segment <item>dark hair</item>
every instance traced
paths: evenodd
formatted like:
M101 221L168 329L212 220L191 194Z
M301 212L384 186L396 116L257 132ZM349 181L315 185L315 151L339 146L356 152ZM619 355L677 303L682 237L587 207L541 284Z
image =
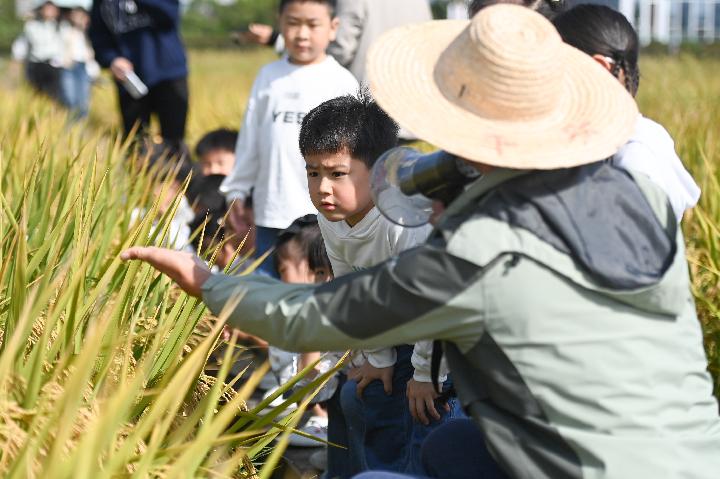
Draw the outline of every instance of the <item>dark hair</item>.
M327 253L322 235L318 235L311 243L309 246L309 254L308 261L310 270L315 271L321 270L332 271L332 267Z
M317 220L317 216L313 214L309 214L295 220L289 227L279 233L275 246L274 258L276 272L279 268L279 261L291 254L291 249L294 245L300 253L309 261L310 251L311 244L321 235Z
M208 132L199 140L195 148L195 153L198 158L199 159L212 151L219 150L228 151L234 154L238 136L238 131L224 128Z
M282 14L287 6L292 3L300 3L311 2L316 3L323 4L327 6L330 12L330 16L334 18L335 16L337 5L337 0L281 0L279 6L279 13Z
M638 63L639 49L639 42L637 33L624 15L606 6L583 4L575 7L557 16L553 22L563 40L567 43L590 55L598 54L611 58L614 63L611 72L614 76L619 77L620 71L624 72L626 89L634 96L638 92L640 75Z
M470 4L468 8L469 17L471 18L482 9L489 6L497 4L514 4L527 7L538 12L547 18L551 19L565 8L565 0L473 0Z
M398 126L377 104L365 89L361 89L357 96L348 95L335 98L323 103L309 112L303 121L300 133L300 151L304 157L319 154L332 154L347 150L352 158L361 160L370 168L381 154L397 145L398 139Z

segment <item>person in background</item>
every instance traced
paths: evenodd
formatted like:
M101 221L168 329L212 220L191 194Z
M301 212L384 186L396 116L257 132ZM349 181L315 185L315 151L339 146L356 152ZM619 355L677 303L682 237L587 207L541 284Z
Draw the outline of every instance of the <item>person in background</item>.
M317 211L309 198L304 163L298 147L300 125L307 112L327 99L356 91L358 86L352 75L324 52L328 44L335 38L338 22L335 16L335 0L281 0L280 5L280 24L287 48L287 56L263 67L256 78L249 99L236 149L236 162L233 170L221 187L231 206L229 218L237 231L241 231L242 225L246 220L246 202L252 190L256 234L255 249L258 258L272 249L280 232L289 226L294 219ZM271 276L275 275L272 258L268 258L260 265L259 272Z
M428 0L394 0L390 2L386 0L338 0L338 17L340 21L340 26L337 37L329 46L328 51L339 63L349 69L361 83L367 83L366 66L366 61L368 50L373 42L386 31L399 26L433 20Z
M139 138L147 137L151 116L157 115L163 142L173 155L182 152L188 109L187 61L184 47L180 37L180 6L178 0L94 0L91 14L90 37L98 63L103 67L110 69L116 82L124 132L127 136L135 126L139 125ZM140 98L133 98L123 85L130 72L134 72L148 89L148 93Z
M63 67L60 79L62 103L69 109L76 118L83 118L87 116L89 110L91 79L91 72L97 72L97 66L94 59L94 53L88 39L87 34L90 19L87 11L83 7L77 6L71 8L64 16L64 20L61 24L60 32L63 46Z
M49 0L41 0L35 10L35 17L25 24L23 35L27 45L26 52L26 70L28 82L37 91L59 102L61 101L61 93L60 82L62 57L63 53L59 21L60 11L56 4Z
M640 77L638 61L639 53L639 40L636 32L624 15L606 6L586 4L577 6L557 16L553 22L564 41L588 54L619 80L633 97L638 93ZM666 193L677 221L682 221L683 213L696 205L701 194L700 189L676 153L673 139L661 125L639 114L633 138L613 156L611 161L620 167L644 173Z
M209 132L203 135L196 145L195 150L195 155L200 167L200 173L205 176L214 175L228 175L232 173L235 162L235 149L238 138L238 131L226 128L220 128Z
M499 4L513 4L526 7L536 11L549 19L551 19L566 8L566 0L472 0L469 5L468 12L470 18L474 17L480 10L488 6Z

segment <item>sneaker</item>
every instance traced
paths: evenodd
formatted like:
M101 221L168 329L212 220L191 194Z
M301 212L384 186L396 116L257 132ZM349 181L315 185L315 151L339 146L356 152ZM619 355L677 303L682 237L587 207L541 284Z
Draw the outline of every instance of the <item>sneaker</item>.
M318 439L317 440L296 434L295 433L290 436L289 443L290 446L299 447L325 447L324 443L319 441L327 441L328 418L320 416L311 416L306 423L297 429L302 432Z
M323 471L327 470L328 454L327 447L312 453L308 459L309 464L314 468L319 471Z

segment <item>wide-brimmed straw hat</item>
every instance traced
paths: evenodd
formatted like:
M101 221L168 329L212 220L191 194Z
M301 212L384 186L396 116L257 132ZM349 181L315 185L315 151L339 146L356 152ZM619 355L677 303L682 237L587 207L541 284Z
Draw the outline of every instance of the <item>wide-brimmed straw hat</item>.
M368 74L372 93L380 105L402 126L420 138L462 158L490 165L523 169L556 169L589 163L610 157L631 137L638 113L634 100L615 78L586 54L564 43L551 23L539 14L527 8L508 4L499 4L484 9L470 21L437 21L398 28L383 35L371 49L368 61Z

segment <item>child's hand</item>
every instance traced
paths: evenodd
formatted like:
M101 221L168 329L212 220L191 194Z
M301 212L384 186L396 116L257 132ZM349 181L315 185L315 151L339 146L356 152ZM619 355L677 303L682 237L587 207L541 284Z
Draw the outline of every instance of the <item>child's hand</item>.
M202 294L202 286L211 276L210 270L202 260L193 254L168 249L153 247L133 247L121 253L120 258L125 261L132 260L140 260L149 264L154 268L170 277L174 281L189 295L200 298Z
M430 424L429 414L434 420L438 420L442 419L435 406L434 400L439 396L431 383L419 382L412 379L407 384L407 396L409 404L410 413L415 420L426 426ZM449 410L449 408L446 404L446 409Z
M357 382L357 386L356 390L358 398L362 398L363 391L368 384L375 380L380 380L383 384L385 392L388 395L392 394L392 381L394 369L394 365L386 368L376 368L367 361L362 366L351 369L348 373L348 378Z

